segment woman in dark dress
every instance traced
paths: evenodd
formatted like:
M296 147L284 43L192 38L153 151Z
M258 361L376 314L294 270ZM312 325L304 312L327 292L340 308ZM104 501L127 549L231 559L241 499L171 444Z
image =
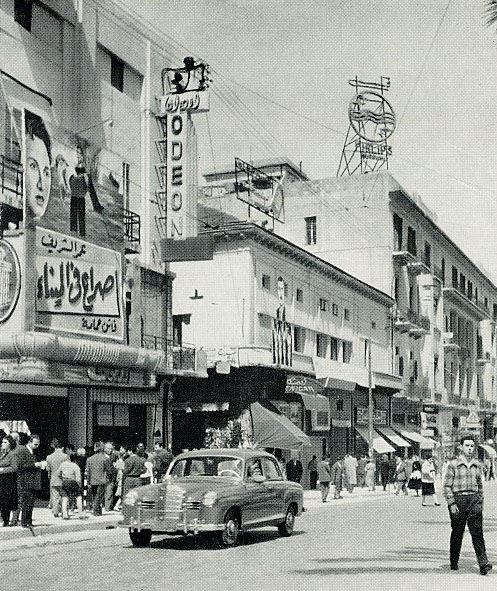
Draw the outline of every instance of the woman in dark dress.
M9 435L5 435L2 440L0 452L0 512L4 527L9 525L9 521L11 512L16 509L16 498L17 488L16 475L15 460L13 451L16 445L15 440Z

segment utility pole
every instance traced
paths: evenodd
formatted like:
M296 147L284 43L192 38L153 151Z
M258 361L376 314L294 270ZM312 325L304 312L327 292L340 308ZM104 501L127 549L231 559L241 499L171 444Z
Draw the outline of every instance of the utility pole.
M367 340L368 354L368 435L369 453L369 457L372 458L373 456L373 434L374 418L373 414L374 408L373 401L372 378L372 372L371 349L371 340Z

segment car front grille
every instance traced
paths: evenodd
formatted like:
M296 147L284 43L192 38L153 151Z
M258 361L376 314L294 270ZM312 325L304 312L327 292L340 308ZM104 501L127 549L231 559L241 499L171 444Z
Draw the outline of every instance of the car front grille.
M156 502L153 500L143 500L142 499L141 504L142 509L152 510L155 509Z
M190 510L195 510L199 511L201 507L201 503L202 502L198 501L187 500L184 505L185 509Z

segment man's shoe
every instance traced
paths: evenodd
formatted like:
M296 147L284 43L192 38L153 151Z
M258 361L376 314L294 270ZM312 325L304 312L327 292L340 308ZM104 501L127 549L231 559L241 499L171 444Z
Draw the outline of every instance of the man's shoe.
M450 570L455 571L459 570L458 569L458 565L456 564L454 565L450 565Z
M491 563L483 565L480 568L480 574L483 575L487 575L487 574L493 567Z

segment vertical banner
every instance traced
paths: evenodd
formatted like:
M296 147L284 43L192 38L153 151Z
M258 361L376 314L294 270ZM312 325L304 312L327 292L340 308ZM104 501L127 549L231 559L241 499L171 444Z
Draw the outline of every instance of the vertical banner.
M188 197L186 171L187 157L187 133L188 117L186 113L177 112L166 116L167 127L166 174L166 189L167 209L166 218L167 238L179 240L187 238L188 233L187 204Z

